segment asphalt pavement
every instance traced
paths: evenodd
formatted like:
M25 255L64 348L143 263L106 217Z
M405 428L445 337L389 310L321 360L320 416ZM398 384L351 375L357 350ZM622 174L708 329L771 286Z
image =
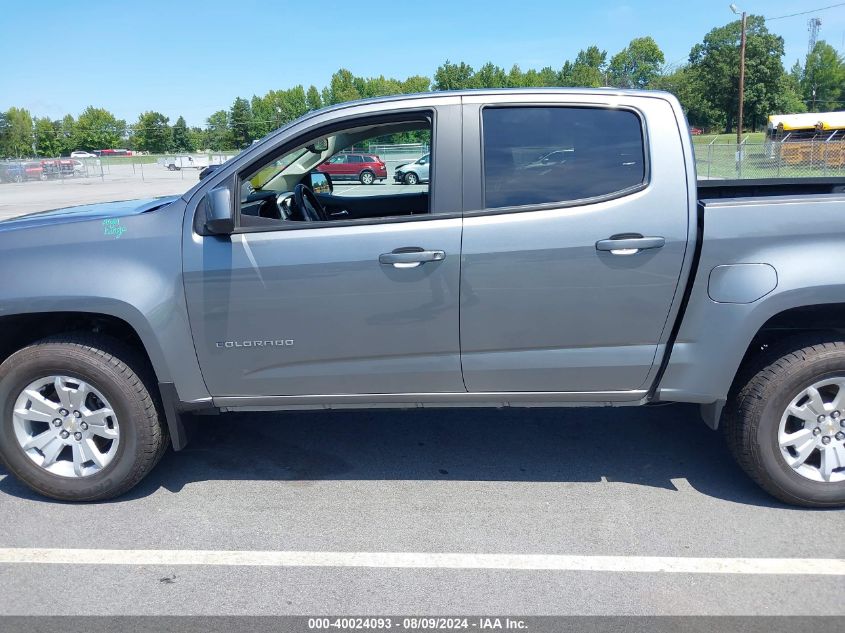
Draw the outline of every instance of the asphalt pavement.
M188 449L170 454L138 488L116 501L97 504L62 504L36 497L0 468L0 559L0 614L78 615L397 614L739 615L845 615L843 570L845 514L840 510L816 511L786 507L759 490L730 459L720 436L704 427L694 406L675 405L650 408L361 411L228 414L194 419ZM29 562L8 562L10 555L48 547ZM759 559L773 559L770 572L754 570ZM802 559L821 559L810 572ZM87 560L74 559L84 549Z

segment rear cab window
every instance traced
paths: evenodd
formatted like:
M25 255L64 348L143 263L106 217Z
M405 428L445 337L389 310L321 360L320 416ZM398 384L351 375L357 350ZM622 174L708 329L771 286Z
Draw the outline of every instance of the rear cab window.
M560 106L492 106L482 109L484 196L485 207L489 209L568 202L626 194L639 189L646 183L647 173L642 120L631 110L594 107Z

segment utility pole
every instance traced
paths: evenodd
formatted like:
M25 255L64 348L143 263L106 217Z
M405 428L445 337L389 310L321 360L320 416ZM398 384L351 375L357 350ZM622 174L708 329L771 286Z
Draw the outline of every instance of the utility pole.
M744 105L745 62L746 44L746 12L742 10L741 17L740 65L738 115L736 139L737 146L736 159L737 174L741 179L742 169L742 136ZM739 10L736 5L732 3L728 6L734 14L740 14Z
M745 62L746 42L746 11L741 11L741 30L740 53L739 99L738 110L737 135L737 145L740 146L743 125L744 105ZM739 10L735 4L730 4L731 11L735 14L740 14ZM741 147L737 147L739 152Z

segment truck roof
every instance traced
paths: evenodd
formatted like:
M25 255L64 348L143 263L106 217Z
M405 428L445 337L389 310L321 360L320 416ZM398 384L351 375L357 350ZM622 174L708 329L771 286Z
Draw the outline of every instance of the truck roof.
M489 95L509 95L518 94L533 95L540 94L553 95L557 94L564 95L570 94L585 95L593 94L604 96L608 95L671 98L676 98L667 91L623 89L608 87L589 88L585 87L543 87L529 88L499 88L491 89L487 88L433 91L419 93L399 94L354 100L332 105L316 110L309 114L321 113L346 107L365 104L437 97L455 97Z

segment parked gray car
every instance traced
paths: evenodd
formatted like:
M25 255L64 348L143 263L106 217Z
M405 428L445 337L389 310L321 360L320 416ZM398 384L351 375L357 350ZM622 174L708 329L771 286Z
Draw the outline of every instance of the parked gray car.
M43 495L66 500L99 500L124 493L146 476L167 449L186 446L184 416L235 411L345 408L631 406L675 402L698 403L709 427L722 427L734 457L758 484L783 501L810 507L845 504L845 281L837 257L844 239L845 179L697 182L688 126L677 99L663 92L527 89L399 96L345 104L310 113L251 146L179 197L81 206L0 222L0 269L7 271L0 289L0 455L8 470ZM431 133L431 188L410 192L374 187L371 196L347 196L315 168L346 148L407 131ZM581 426L586 441L614 443L603 429ZM565 152L565 160L543 160L554 152Z
M394 182L401 184L415 185L421 183L429 181L430 154L426 154L415 161L397 166L394 172Z

